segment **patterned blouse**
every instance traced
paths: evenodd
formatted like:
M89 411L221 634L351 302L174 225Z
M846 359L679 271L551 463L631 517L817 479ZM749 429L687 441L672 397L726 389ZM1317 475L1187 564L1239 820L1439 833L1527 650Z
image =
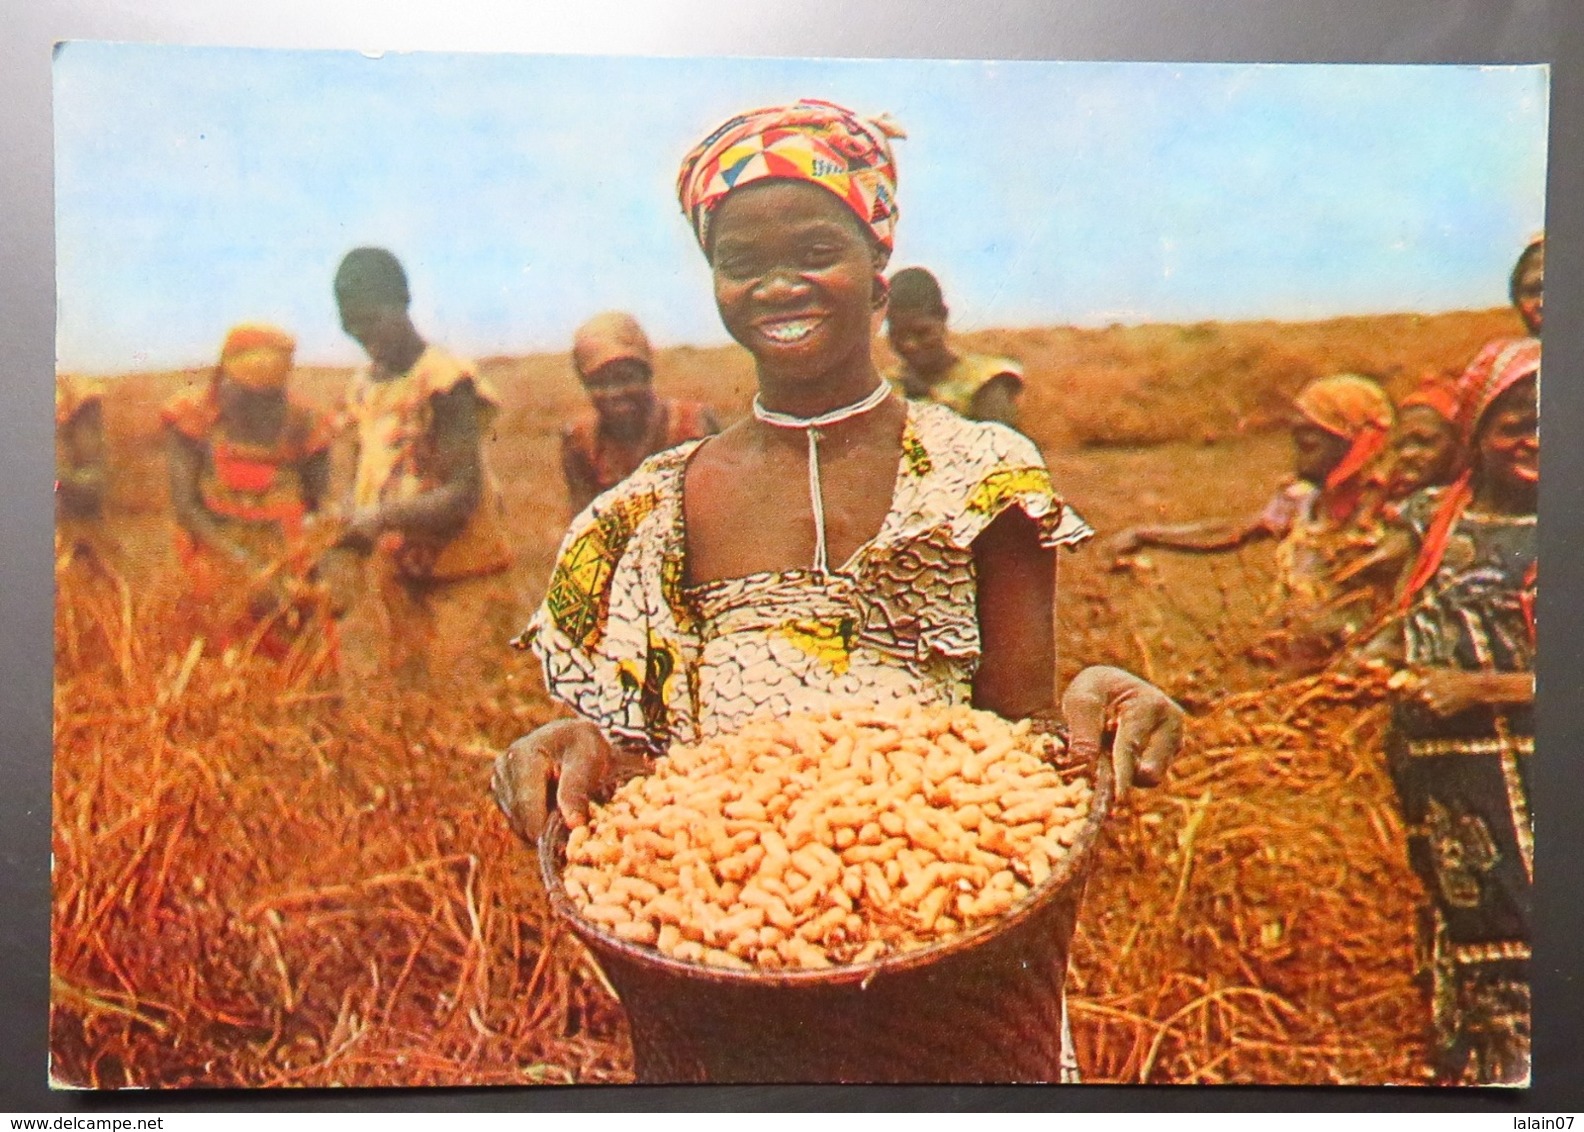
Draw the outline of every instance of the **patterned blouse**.
M433 399L470 384L479 406L481 432L487 435L500 401L492 387L466 362L430 345L406 373L378 381L368 369L359 373L348 393L344 413L358 436L358 462L354 473L353 502L360 508L416 497L439 486L438 453L433 427ZM392 556L400 573L410 579L442 581L492 574L509 568L514 556L506 536L502 493L492 470L483 463L480 498L462 530L442 541L388 530L380 538L379 549Z
M1532 706L1477 706L1450 718L1437 718L1410 701L1396 706L1387 760L1406 819L1411 864L1422 879L1435 915L1435 1058L1448 1075L1461 1076L1475 1046L1481 1063L1517 1064L1517 1035L1522 1034L1522 1060L1527 1062L1528 1002L1527 972L1532 908L1533 825L1530 810L1529 762L1534 748ZM1403 627L1406 658L1411 666L1520 674L1534 669L1531 612L1535 593L1536 517L1486 514L1468 510L1452 528L1439 569L1418 596ZM1402 519L1422 539L1441 502L1441 488L1413 496L1403 507ZM1490 1077L1488 1064L1474 1076L1482 1080L1510 1079L1507 1068Z
M520 640L540 656L549 692L613 735L660 752L669 744L736 729L755 716L813 709L836 702L905 696L927 703L967 702L980 653L972 543L1001 512L1015 505L1037 523L1043 546L1076 546L1092 535L1090 528L1054 494L1047 469L1034 444L1008 427L966 421L941 405L909 404L891 507L876 536L824 577L807 568L767 572L688 587L684 585L683 479L695 442L658 454L577 517L563 544L544 603Z
M1406 658L1409 665L1493 672L1528 672L1534 669L1534 639L1531 621L1535 593L1536 520L1534 515L1511 516L1487 514L1466 510L1450 533L1439 570L1421 592L1404 625ZM1445 490L1433 488L1411 497L1402 508L1402 521L1422 540ZM1492 727L1490 710L1478 708L1471 719L1454 721L1453 730L1488 734ZM1532 712L1524 708L1505 713L1508 726L1532 736Z

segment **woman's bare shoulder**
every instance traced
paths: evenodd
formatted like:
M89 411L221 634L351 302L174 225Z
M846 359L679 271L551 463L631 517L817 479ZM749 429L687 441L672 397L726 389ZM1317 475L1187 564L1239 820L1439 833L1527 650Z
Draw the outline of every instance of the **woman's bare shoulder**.
M711 478L737 473L754 454L749 421L745 419L736 422L720 432L687 445L687 477L691 480L697 477Z

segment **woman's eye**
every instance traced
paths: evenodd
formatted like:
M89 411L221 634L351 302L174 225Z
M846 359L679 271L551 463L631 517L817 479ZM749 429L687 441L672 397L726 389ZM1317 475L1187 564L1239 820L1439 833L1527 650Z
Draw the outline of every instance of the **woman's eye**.
M717 250L714 260L714 266L716 270L732 277L739 278L752 274L755 269L753 257L742 251L730 250Z
M805 252L803 258L806 266L823 267L830 266L839 260L841 253L840 249L832 245L818 244L809 247Z

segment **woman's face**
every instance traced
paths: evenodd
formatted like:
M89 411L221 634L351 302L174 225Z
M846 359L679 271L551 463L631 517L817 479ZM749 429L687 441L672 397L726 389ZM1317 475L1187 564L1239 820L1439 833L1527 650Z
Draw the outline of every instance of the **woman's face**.
M624 358L609 362L583 378L583 385L605 432L618 440L637 440L647 429L651 412L656 400L649 366L636 359Z
M283 420L286 406L285 390L250 388L222 375L217 385L217 396L221 419L229 426L246 435L269 435L278 430Z
M1537 335L1541 333L1543 321L1543 293L1544 251L1542 247L1530 256L1514 280L1513 293L1513 303L1531 333Z
M1401 412L1393 443L1392 491L1395 496L1405 496L1425 487L1446 482L1450 476L1457 449L1455 432L1451 423L1433 409L1423 405L1412 405Z
M717 308L730 335L753 354L762 371L782 376L805 377L822 375L860 351L868 357L879 265L870 240L856 218L834 194L813 184L793 181L763 181L729 194L719 206L713 221L710 254Z
M1341 463L1351 446L1351 441L1306 420L1301 420L1291 428L1295 454L1295 474L1301 479L1318 486L1323 485L1330 473Z
M1505 494L1521 495L1533 492L1539 479L1537 382L1533 377L1519 382L1498 397L1480 420L1475 440L1480 474L1491 487Z

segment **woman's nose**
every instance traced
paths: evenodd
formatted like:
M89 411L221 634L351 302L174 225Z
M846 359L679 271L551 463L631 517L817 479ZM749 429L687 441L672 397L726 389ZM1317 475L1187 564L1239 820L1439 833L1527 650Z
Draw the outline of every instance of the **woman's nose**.
M808 283L799 272L791 268L777 268L766 273L761 279L756 287L756 296L765 301L777 301L798 295L808 289Z

